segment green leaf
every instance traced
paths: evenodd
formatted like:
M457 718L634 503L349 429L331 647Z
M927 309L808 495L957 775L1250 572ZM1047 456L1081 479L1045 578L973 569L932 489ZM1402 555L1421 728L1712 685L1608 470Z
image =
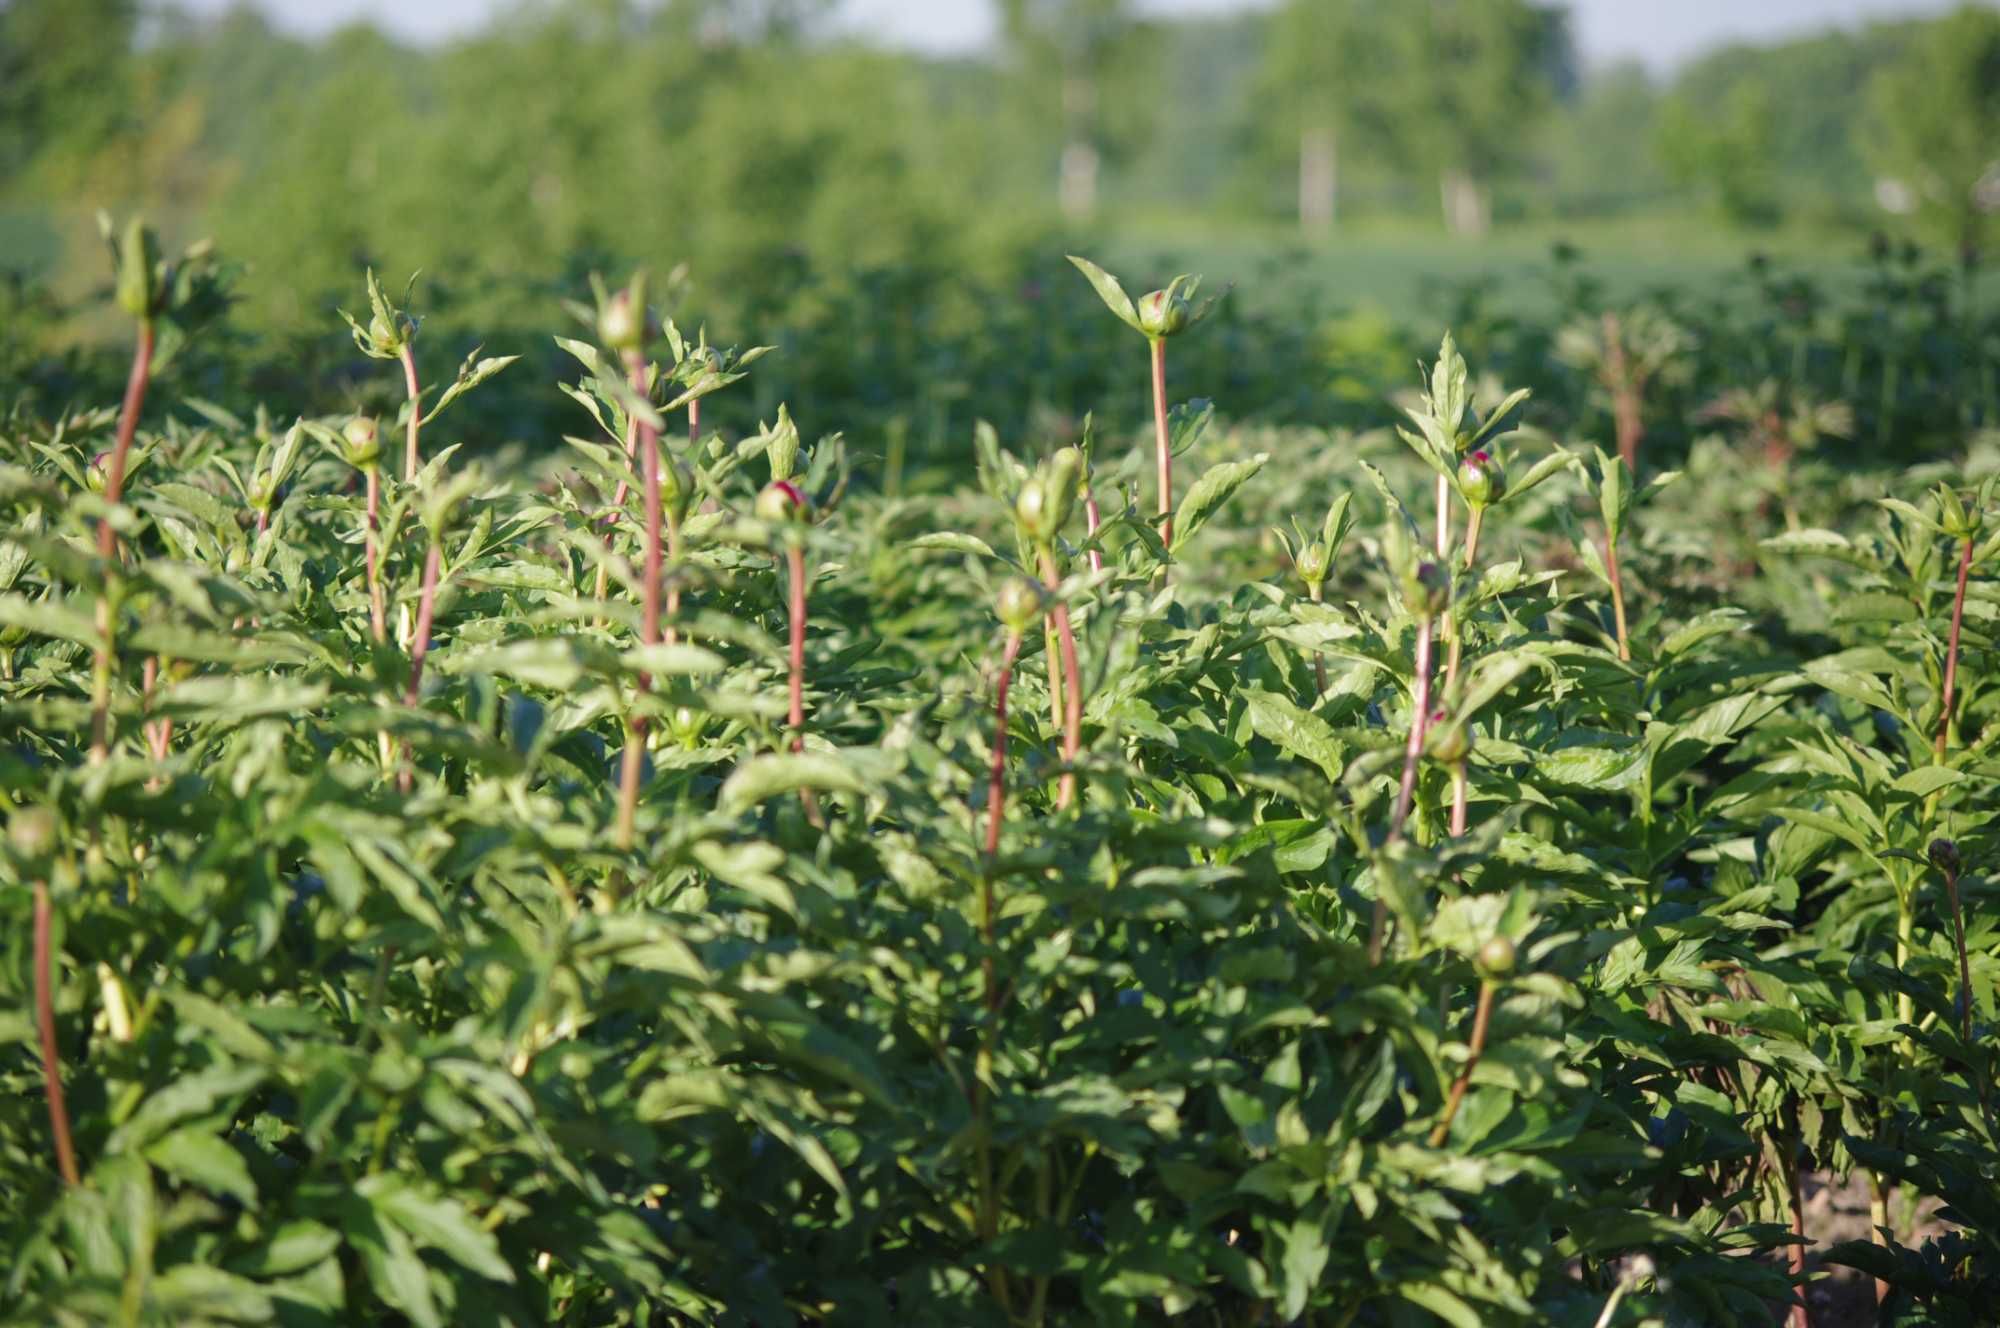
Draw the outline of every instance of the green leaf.
M996 559L1000 557L986 542L974 536L958 532L935 532L919 536L910 541L909 547L918 550L943 550Z
M148 1160L174 1176L236 1199L252 1210L257 1207L258 1195L255 1183L243 1158L234 1147L207 1130L199 1127L188 1127L172 1131L149 1144L143 1152Z
M1248 460L1220 463L1207 470L1185 494L1174 519L1172 550L1177 554L1193 536L1248 480L1259 472L1269 459L1269 453L1260 453Z
M839 793L862 794L868 787L850 763L831 753L809 751L797 753L771 753L750 757L725 780L716 798L721 811L739 813L773 796L808 789Z
M355 1187L357 1192L420 1245L434 1248L472 1272L507 1284L514 1281L514 1273L501 1256L497 1241L448 1196L425 1193L395 1177L379 1175L366 1178Z
M1317 715L1302 709L1286 698L1266 690L1253 688L1239 693L1244 701L1253 731L1290 754L1318 766L1330 781L1338 782L1345 767L1346 751L1331 725Z
M1133 329L1143 332L1135 305L1118 280L1099 266L1087 259L1074 255L1068 255L1069 260L1089 281L1107 308Z

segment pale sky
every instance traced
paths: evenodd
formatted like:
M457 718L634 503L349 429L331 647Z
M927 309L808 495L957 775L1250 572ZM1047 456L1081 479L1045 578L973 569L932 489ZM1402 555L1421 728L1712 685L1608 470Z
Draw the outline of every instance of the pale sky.
M1655 69L1667 69L1715 45L1735 40L1763 40L1880 19L1951 10L1960 0L1571 0L1574 28L1583 58L1593 67L1636 57ZM509 5L507 0L251 0L287 27L312 34L364 17L399 35L422 41L443 39L472 27ZM993 32L993 0L843 0L844 20L849 28L889 42L934 50L962 50L976 47ZM1270 0L1136 0L1142 10L1155 13L1212 13L1249 8ZM199 12L219 12L240 0L178 0L184 7Z

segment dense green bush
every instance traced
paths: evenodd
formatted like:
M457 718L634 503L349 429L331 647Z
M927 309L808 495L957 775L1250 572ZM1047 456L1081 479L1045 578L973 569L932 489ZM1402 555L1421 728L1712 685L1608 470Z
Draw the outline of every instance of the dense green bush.
M2 880L0 1320L24 1324L866 1323L1765 1324L1793 1290L1802 1173L1865 1178L1880 1196L1881 1241L1814 1251L1887 1280L1882 1323L1981 1323L2000 1277L1994 915L1996 450L1989 440L1909 472L1835 470L1806 449L1843 419L1792 408L1808 387L1779 359L1774 401L1718 412L1677 480L1635 441L1641 471L1546 430L1446 344L1402 416L1359 431L1218 425L1203 402L1162 410L1157 440L1180 457L1170 537L1156 529L1154 437L1099 430L1043 460L980 429L972 482L885 497L840 437L698 428L780 361L712 356L677 326L653 339L629 294L600 292L582 340L564 340L571 440L500 476L447 445L481 396L529 376L528 363L423 361L422 399L395 411L402 346L431 344L390 290L351 308L382 418L172 396L189 351L125 407L12 412L0 476L0 786L11 809ZM215 309L218 275L200 253L157 267L138 232L124 239L119 295L161 361ZM1043 366L1146 400L1138 339L1097 310L1092 332L1042 329ZM1695 353L1671 344L1648 385L1598 372L1661 431L1676 428L1655 390ZM1173 338L1174 383L1202 381L1227 320ZM1623 333L1568 339L1581 386ZM1942 1200L1945 1235L1911 1220L1918 1198ZM992 300L996 327L1034 321Z

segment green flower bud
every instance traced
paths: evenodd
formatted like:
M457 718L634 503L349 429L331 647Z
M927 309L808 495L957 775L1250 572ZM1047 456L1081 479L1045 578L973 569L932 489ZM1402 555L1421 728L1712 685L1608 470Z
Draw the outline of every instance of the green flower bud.
M676 461L665 461L660 470L660 488L663 505L678 519L685 516L694 495L694 479L691 471L683 464Z
M1155 290L1140 299L1137 309L1141 330L1147 335L1156 339L1177 334L1186 328L1191 318L1191 308L1187 299L1176 290Z
M1962 863L1958 847L1953 840L1946 838L1936 838L1929 844L1927 857L1932 867L1947 875L1955 876L1960 872Z
M259 511L268 511L276 495L276 484L273 476L267 473L258 473L252 476L248 485L247 499L252 508Z
M769 441L766 452L772 479L776 481L790 480L795 473L801 446L800 434L785 405L780 404L776 425L769 432Z
M1505 474L1497 459L1483 449L1472 452L1461 461L1458 474L1459 487L1467 502L1474 507L1484 507L1505 495Z
M1052 531L1060 531L1069 519L1079 494L1084 465L1082 453L1074 447L1066 447L1056 452L1049 460L1044 484L1051 509L1050 518Z
M1310 589L1316 589L1322 586L1330 572L1330 551L1324 543L1313 540L1300 548L1295 561L1295 569L1302 582Z
M399 353L408 340L409 324L402 318L378 312L371 318L368 334L380 352L386 355L393 355Z
M8 838L10 847L22 858L31 860L43 858L55 849L59 828L56 815L51 809L41 806L27 806L14 809L8 818Z
M1960 540L1977 538L1983 525L1983 514L1976 503L1968 504L1950 486L1940 486L1938 493L1941 527L1947 536Z
M758 519L772 525L803 523L810 518L810 503L796 486L785 480L775 480L764 488L757 497L754 510Z
M684 745L691 746L698 742L706 728L707 714L690 706L683 705L676 708L671 714L668 721L669 730L673 737Z
M18 646L27 639L27 629L19 623L11 623L0 627L0 648L10 648Z
M157 236L135 216L128 225L121 242L118 259L115 298L121 309L136 318L149 319L156 313L161 293L158 283L159 252Z
M1494 982L1512 975L1516 961L1516 948L1512 940L1504 936L1494 936L1483 945L1475 958L1475 968L1483 979Z
M85 471L85 482L91 492L101 494L106 491L109 478L108 474L111 457L110 452L99 452L93 456Z
M1450 600L1450 580L1448 574L1434 562L1423 561L1415 564L1405 573L1401 587L1407 612L1420 621L1429 620L1444 611Z
M995 609L997 617L1009 631L1018 634L1025 633L1040 617L1042 610L1042 596L1040 588L1026 579L1012 578L1003 584L996 594Z
M347 422L342 433L345 457L349 464L365 472L374 469L379 462L381 447L378 423L373 417L356 415Z
M636 352L641 350L649 339L650 321L639 300L635 300L631 290L621 290L611 295L599 313L598 328L600 340L609 348L622 352Z
M1048 495L1044 477L1034 476L1025 482L1016 499L1015 516L1022 531L1032 542L1040 544L1052 538L1057 528L1052 517L1056 505Z
M1433 713L1425 738L1425 751L1432 759L1446 765L1459 765L1468 758L1474 746L1473 735L1464 724L1453 719L1447 711L1439 710Z

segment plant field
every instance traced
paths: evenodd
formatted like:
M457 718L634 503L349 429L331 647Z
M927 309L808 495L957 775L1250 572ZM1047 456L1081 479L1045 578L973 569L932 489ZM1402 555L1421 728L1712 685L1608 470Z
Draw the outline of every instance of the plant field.
M1985 1325L2000 1302L2000 677L2000 458L1981 323L1915 282L1789 341L1573 291L1555 321L1475 320L1500 363L1572 375L1565 399L1518 390L1446 337L1420 365L1343 388L1360 427L1257 423L1226 397L1237 297L1187 278L1145 295L1083 260L1061 276L1090 301L1092 375L1143 428L968 427L918 486L802 396L751 429L716 424L781 359L670 321L644 278L581 292L545 391L535 361L474 353L441 378L413 296L368 277L347 327L374 414L309 399L218 403L180 376L229 299L227 271L202 247L168 261L136 223L112 242L134 352L123 400L59 404L44 390L0 414L0 921L0 1323L26 1325L1313 1325ZM483 394L540 392L564 431L505 469L454 444ZM1827 1188L1868 1209L1832 1233L1806 1195Z

